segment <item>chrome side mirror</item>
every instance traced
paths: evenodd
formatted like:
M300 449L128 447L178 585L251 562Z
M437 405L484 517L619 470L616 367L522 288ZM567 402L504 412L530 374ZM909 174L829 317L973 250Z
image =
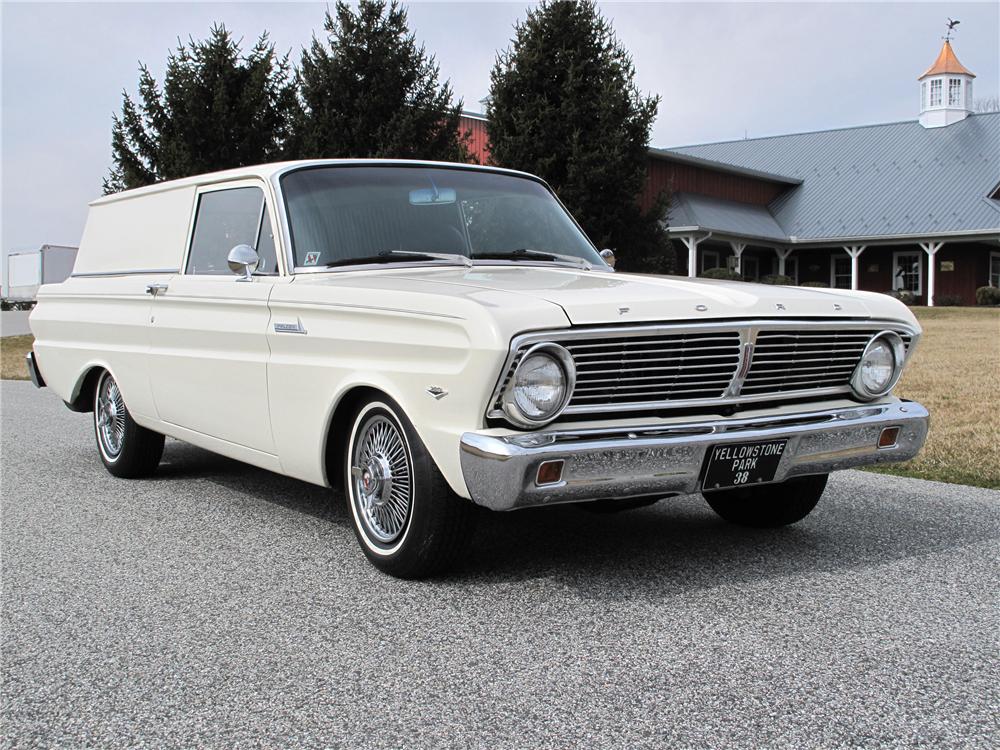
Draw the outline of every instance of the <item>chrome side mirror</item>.
M230 269L233 273L241 275L238 281L251 281L253 272L256 271L259 264L259 257L254 248L246 244L241 244L232 248L228 255L227 260Z
M609 249L604 249L600 251L600 257L613 269L615 268L616 260L615 254L613 250Z

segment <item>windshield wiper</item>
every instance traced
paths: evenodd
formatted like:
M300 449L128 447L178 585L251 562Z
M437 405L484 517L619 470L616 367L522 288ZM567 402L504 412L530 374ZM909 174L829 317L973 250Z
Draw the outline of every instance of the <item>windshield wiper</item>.
M402 260L400 256L436 260L446 260L458 262L467 267L472 267L472 262L467 256L460 254L397 250L384 250L374 255L334 260L326 263L324 267L336 267L340 266L396 262Z
M558 262L570 263L584 270L592 270L593 265L581 257L525 248L507 251L478 253L473 255L473 258L505 259L510 258L538 258Z

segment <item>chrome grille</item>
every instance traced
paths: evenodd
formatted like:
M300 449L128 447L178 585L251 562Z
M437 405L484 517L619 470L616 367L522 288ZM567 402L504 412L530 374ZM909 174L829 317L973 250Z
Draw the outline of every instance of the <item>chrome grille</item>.
M825 397L850 392L849 380L869 339L881 330L895 330L900 334L909 354L915 333L894 322L862 321L793 321L751 320L747 321L612 327L529 333L515 339L487 416L502 417L502 394L524 352L534 344L546 340L566 347L577 366L576 386L564 414L594 414L667 408L713 407L746 402ZM749 363L745 358L753 343Z
M741 392L745 395L819 389L847 385L868 341L877 330L833 331L762 331L757 335L750 368Z
M559 342L568 349L577 367L576 387L568 408L577 406L673 400L677 398L694 399L721 397L739 366L740 340L738 331L714 332Z

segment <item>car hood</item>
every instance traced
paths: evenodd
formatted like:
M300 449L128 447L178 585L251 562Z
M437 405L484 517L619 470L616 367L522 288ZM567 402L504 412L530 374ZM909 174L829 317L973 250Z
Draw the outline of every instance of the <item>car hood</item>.
M901 304L888 296L828 289L756 284L681 277L643 275L545 267L514 267L430 268L407 272L406 277L426 282L491 290L545 300L560 306L573 325L746 317L838 317L865 318L870 317L909 318Z

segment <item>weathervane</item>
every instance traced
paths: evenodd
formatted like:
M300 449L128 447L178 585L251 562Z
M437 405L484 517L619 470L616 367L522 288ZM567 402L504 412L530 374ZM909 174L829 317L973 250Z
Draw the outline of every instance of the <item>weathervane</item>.
M960 20L954 20L948 17L947 26L948 30L946 35L943 39L947 42L950 42L951 36L954 31L956 26L960 24Z

